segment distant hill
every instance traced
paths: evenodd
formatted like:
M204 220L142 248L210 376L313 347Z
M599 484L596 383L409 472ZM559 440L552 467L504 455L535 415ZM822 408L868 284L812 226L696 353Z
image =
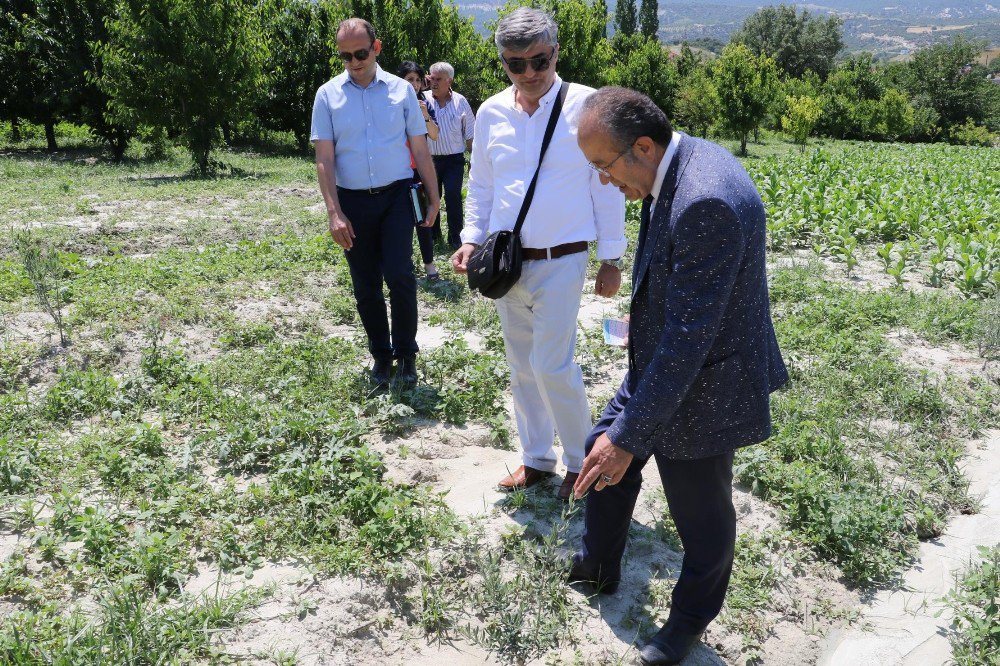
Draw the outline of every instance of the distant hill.
M848 51L871 51L878 57L887 59L906 55L919 48L936 43L956 34L962 34L969 38L986 40L991 47L1000 47L1000 7L978 0L821 0L814 3L793 3L815 14L837 14L844 20L845 41ZM659 0L660 39L667 43L706 38L727 42L731 33L741 26L745 18L764 5L781 3L764 0ZM455 0L462 13L473 17L478 27L485 31L486 22L495 20L497 8L503 5L502 0ZM614 12L614 0L608 0L609 12Z

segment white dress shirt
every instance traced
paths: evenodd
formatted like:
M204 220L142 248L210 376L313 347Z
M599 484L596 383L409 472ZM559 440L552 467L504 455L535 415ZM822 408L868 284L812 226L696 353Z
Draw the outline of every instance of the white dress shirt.
M577 142L577 130L583 102L595 90L579 84L570 84L560 117L540 171L533 199L521 231L523 247L544 249L571 242L597 240L597 259L616 259L624 254L626 247L624 231L625 209L623 195L616 187L601 184L599 174L591 169ZM515 107L514 86L510 87L485 101L480 108L476 119L465 213L465 226L461 234L462 243L481 244L490 233L514 227L525 193L537 166L542 141L552 106L558 95L562 81L557 76L552 87L541 99L539 108L531 116Z
M428 144L432 155L437 156L464 154L466 147L466 141L473 138L475 116L467 99L457 92L451 91L448 99L442 106L432 94L424 94L423 97L429 109L433 109L436 123L439 129L439 137L435 140L428 138Z
M650 216L658 203L661 188L670 164L675 154L681 138L681 136L678 132L674 131L665 153L658 166L651 194L653 200L650 212Z

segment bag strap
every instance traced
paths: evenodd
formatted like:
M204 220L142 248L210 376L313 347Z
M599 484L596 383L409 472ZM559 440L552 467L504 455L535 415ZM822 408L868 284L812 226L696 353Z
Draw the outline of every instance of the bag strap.
M527 190L513 230L514 236L519 235L532 200L543 159L552 137L562 109L563 103L567 95L569 83L564 81L561 86L559 93L553 105L543 138L538 165Z

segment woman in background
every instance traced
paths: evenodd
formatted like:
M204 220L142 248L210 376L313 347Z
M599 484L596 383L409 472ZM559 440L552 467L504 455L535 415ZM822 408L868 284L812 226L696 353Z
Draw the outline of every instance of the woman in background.
M433 109L429 109L422 94L425 89L426 81L424 69L416 63L411 61L405 61L400 64L396 74L412 85L417 95L420 107L427 127L429 140L437 140L439 133L439 129L435 121ZM419 247L427 278L431 283L439 280L440 276L434 263L433 250L433 229L417 225L416 232ZM411 153L411 166L414 170L413 177L414 182L420 182Z

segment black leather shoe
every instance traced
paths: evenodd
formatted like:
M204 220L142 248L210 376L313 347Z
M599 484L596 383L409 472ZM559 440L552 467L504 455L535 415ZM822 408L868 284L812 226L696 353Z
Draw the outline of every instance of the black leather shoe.
M376 358L370 374L371 380L376 386L381 387L388 386L390 381L390 375L392 367L392 363L391 359L380 359Z
M621 580L615 578L601 577L599 573L596 574L583 565L581 557L579 553L573 555L569 569L568 578L568 582L572 583L577 582L581 582L586 583L592 587L597 594L614 594L618 589Z
M668 622L660 630L639 652L641 663L648 666L664 666L680 664L699 641L702 633L694 634L689 634L679 630Z
M413 387L417 382L416 360L414 356L410 356L401 358L396 377L399 384L405 387Z

